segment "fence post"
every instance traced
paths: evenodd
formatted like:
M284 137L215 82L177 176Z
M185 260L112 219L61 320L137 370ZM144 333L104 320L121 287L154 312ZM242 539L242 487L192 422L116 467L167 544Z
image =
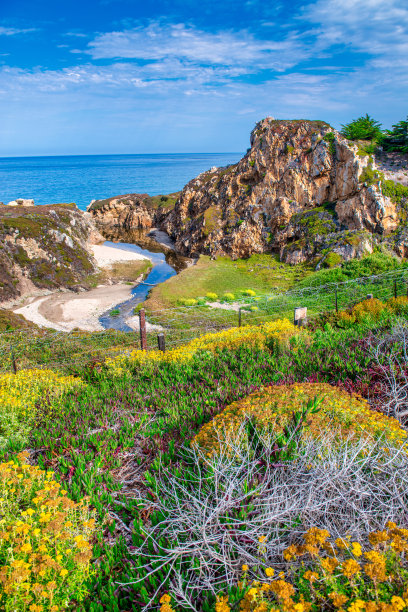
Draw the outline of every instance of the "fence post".
M11 349L11 356L12 366L14 374L17 374L17 364L13 349L12 351Z
M142 309L139 312L139 318L140 336L141 350L147 350L147 345L146 328L145 311L146 310Z
M294 309L294 325L297 326L306 326L307 324L307 307L298 307Z
M242 319L242 310L243 309L239 308L238 313L238 327L241 327ZM407 291L408 293L408 288Z
M394 297L397 298L397 281L395 278L394 283Z
M337 314L338 312L338 300L337 287L335 287L335 308Z
M367 300L373 299L373 294L367 294L366 299Z
M163 352L165 352L165 338L164 333L160 333L157 337L158 343L158 349Z

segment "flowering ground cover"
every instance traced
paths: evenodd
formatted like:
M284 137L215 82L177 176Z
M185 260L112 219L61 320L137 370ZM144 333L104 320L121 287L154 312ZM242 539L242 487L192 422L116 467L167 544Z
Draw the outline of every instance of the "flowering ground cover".
M371 411L365 400L348 396L348 392L358 393L364 398L381 397L381 372L368 349L370 338L384 333L394 325L396 316L406 317L406 302L400 299L397 303L375 308L367 304L344 315L322 317L310 332L298 332L287 320L259 328L245 327L202 338L180 350L149 356L126 352L104 363L101 357L96 364L85 364L73 379L47 373L8 375L4 405L12 402L35 415L23 432L32 463L45 472L52 471L74 505L89 497L86 506L94 509L98 528L93 549L93 572L83 573L76 593L66 590L75 610L140 610L151 601L153 607L167 606L179 610L191 608L171 582L175 575L153 573L159 549L167 550L168 559L174 554L166 534L154 542L148 534L149 525L160 532L159 524L165 525L168 507L160 509L158 493L164 468L168 470L169 491L176 491L175 479L191 483L192 491L200 490L197 475L202 469L192 455L183 455L191 440L217 415L228 414L228 406L235 405L236 414L253 406L252 397L265 402L265 410L287 392L287 408L296 412L316 394L327 395L322 414L335 413L340 422L354 430L359 424L378 441L385 423L393 422ZM230 548L227 578L218 565L214 580L203 585L192 605L206 612L246 609L240 605L247 591L240 591L242 556L262 554L263 542L238 541L240 548ZM379 529L390 507L386 500L391 480L397 488L393 500L403 499L405 469L396 444L388 437L392 460L385 470L378 447L370 447L366 457L360 448L361 465L348 459L359 478L370 469L373 475L369 484L377 487L375 495L384 500L382 514L373 508L370 520ZM322 468L316 448L311 476L322 478L340 462L333 454ZM290 515L285 533L302 535L296 517ZM18 448L2 448L4 463L11 459L23 444L21 439ZM245 513L233 519L246 523L252 498L240 509ZM195 558L191 566L196 572L207 563L207 557ZM396 434L395 442L402 441L402 430L396 425L388 429ZM63 393L51 391L60 380L68 383ZM307 430L309 417L314 422L323 417L317 412L303 419ZM387 596L403 597L400 586L393 591L388 589ZM295 384L308 393L290 396ZM356 487L361 485L354 471L349 477ZM229 590L238 589L233 592L234 602L216 597L227 597ZM365 538L370 527L357 524ZM48 610L43 600L30 602ZM205 473L213 495L213 480ZM260 482L260 473L254 472L254 482ZM224 534L231 531L225 518ZM399 516L400 508L394 505L392 511ZM304 470L307 459L295 469ZM310 478L304 486L316 487ZM354 601L348 597L346 609ZM152 557L146 565L146 552ZM249 484L242 481L243 492ZM369 594L361 591L361 600ZM280 491L283 485L279 482L275 483ZM48 376L47 384L40 382Z

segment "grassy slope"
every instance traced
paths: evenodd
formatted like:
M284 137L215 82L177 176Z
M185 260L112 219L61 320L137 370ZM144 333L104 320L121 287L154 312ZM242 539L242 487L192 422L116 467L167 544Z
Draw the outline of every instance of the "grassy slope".
M205 296L209 292L213 292L221 297L225 292L232 292L236 297L240 297L245 289L251 289L260 294L267 294L276 289L285 290L291 287L299 280L310 274L311 269L303 265L296 266L280 263L275 256L268 254L261 254L234 261L227 257L220 257L213 261L207 256L201 256L196 265L187 269L164 283L153 289L146 303L146 307L154 309L177 306L183 299Z

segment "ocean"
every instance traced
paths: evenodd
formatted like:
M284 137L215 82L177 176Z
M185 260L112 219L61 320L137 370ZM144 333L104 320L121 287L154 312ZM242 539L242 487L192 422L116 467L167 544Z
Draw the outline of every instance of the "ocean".
M186 183L200 173L214 166L224 166L236 162L242 157L242 153L191 154L107 155L61 156L0 158L0 202L6 203L17 198L33 198L36 204L49 204L61 202L75 202L80 209L85 210L91 201L128 193L146 193L153 195L170 193L182 189Z

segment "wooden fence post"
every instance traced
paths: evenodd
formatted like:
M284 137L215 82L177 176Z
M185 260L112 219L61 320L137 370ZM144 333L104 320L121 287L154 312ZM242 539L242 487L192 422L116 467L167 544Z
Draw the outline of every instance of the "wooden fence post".
M306 326L307 324L307 307L298 307L294 309L294 325L297 326Z
M12 366L14 374L17 374L17 364L16 360L13 349L11 352L11 354Z
M337 287L335 287L335 308L337 314L338 312L338 300Z
M147 345L146 328L145 311L146 310L142 309L139 312L139 318L140 336L141 350L147 350Z
M158 343L158 349L163 352L165 352L165 338L164 333L160 333L157 337Z
M242 321L242 310L243 309L239 308L238 313L238 327L241 327Z

